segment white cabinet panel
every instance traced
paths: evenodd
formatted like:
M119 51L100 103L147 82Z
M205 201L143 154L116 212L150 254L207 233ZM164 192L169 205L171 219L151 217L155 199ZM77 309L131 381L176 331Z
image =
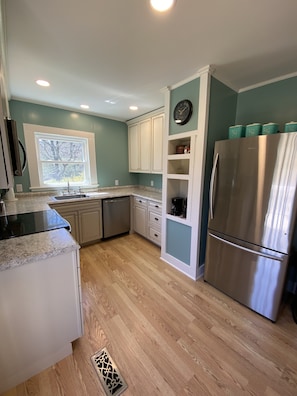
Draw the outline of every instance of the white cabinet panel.
M164 113L154 115L129 125L128 129L129 149L129 172L148 173L162 173L162 168L163 162L162 160L163 148Z
M134 124L134 125L129 126L128 132L129 146L129 170L130 172L134 172L139 171L140 167L140 142L138 128L138 124Z
M144 199L136 197L134 197L134 231L140 234L145 237L147 236L147 201Z
M89 201L58 204L50 204L50 206L57 210L59 214L69 222L71 226L71 233L74 238L78 243L82 245L97 241L102 238L102 200L96 200L94 201Z
M151 119L147 119L147 120L140 122L139 126L140 140L140 170L143 172L150 172L151 168Z
M79 260L79 251L74 251L36 262L29 263L12 269L1 272L0 283L0 330L0 393L4 390L14 386L22 382L46 368L54 364L72 352L71 342L83 335L83 322L81 306Z
M162 173L163 165L163 140L164 118L164 113L159 115L152 118L152 165L151 167L152 173Z
M80 233L80 243L83 244L103 238L102 237L102 217L101 210L98 208L91 210L87 210L81 211L79 215Z
M142 198L138 197L134 197L133 213L134 223L134 231L149 239L156 244L160 246L161 244L161 234L162 212L162 205L156 201L146 200Z

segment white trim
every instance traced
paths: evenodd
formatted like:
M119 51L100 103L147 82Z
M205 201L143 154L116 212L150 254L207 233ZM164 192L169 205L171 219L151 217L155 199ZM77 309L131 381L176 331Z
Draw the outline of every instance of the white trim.
M213 74L214 77L219 81L237 93L239 92L239 90L238 86L236 86L228 80L224 78L225 77L220 74L220 71L215 70L215 72Z
M257 88L267 85L284 80L294 77L297 77L297 72L296 72L285 75L279 77L264 81L264 82L259 83L243 88L239 89L238 92L240 93L251 90Z
M28 99L12 95L11 97L10 95L10 100L20 101L23 102L41 106L49 107L55 109L59 109L71 112L71 113L76 114L88 115L110 120L117 121L125 123L125 119L111 116L104 114L94 112L85 110L82 110L77 108L64 105L54 104L52 104L38 100Z
M171 90L175 89L194 80L204 74L207 73L211 75L214 74L216 70L214 65L208 65L201 68L196 72L196 73L189 77L179 82L168 87Z
M35 143L35 132L39 132L49 134L62 135L69 136L82 137L88 139L89 150L90 170L91 186L82 186L85 187L98 186L97 175L96 157L95 146L95 134L90 132L51 127L24 123L23 125L25 141L28 160L28 166L30 181L30 190L42 190L44 189L57 188L53 186L40 186L39 177L38 167Z
M127 125L130 125L138 122L148 118L151 117L155 117L153 116L159 115L163 113L164 113L164 107L162 107L155 110L136 117L128 120L126 122Z
M194 280L197 280L196 273L197 272L192 270L194 270L193 266L189 265L188 265L167 253L164 253L160 258L160 259L176 269L181 272L185 275L189 277Z

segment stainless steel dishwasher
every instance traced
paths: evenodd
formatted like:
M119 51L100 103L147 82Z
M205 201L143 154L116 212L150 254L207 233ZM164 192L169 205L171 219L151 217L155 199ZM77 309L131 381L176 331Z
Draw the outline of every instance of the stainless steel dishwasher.
M113 236L128 232L130 231L130 196L123 196L125 197L109 198L103 200L103 238L107 238Z

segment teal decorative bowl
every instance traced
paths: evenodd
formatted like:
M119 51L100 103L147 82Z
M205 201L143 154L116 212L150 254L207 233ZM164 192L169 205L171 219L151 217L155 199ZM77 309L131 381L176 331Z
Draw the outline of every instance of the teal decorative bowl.
M262 129L262 135L265 135L277 133L279 129L279 125L271 122L272 123L263 124Z
M234 126L230 126L229 129L229 139L240 138L240 137L244 137L245 133L245 126L241 125L236 125Z
M297 122L292 122L294 121L287 123L285 125L284 131L287 132L293 132L297 131Z
M247 137L260 135L262 127L260 123L253 123L246 126L246 131L245 136Z

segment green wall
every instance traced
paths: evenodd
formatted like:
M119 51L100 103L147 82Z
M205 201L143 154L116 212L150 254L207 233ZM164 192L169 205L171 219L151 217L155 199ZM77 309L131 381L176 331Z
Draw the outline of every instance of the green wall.
M197 129L198 117L199 98L200 78L191 81L183 85L172 90L170 96L170 110L169 131L169 135L185 132ZM184 125L180 125L175 123L173 117L173 112L175 107L177 103L183 99L187 99L191 101L193 106L193 113L191 118L188 123Z
M162 175L160 174L151 174L139 173L138 176L138 184L142 186L150 187L151 185L151 181L153 181L153 188L155 188L161 190L162 188Z
M297 121L297 77L293 77L244 92L238 93L238 99L236 117L236 124L241 124L245 125L250 123L257 122L262 123L275 122L279 124L280 130L282 133L284 130L284 123L292 121Z
M208 218L209 202L209 187L212 168L214 147L215 141L227 139L228 137L229 126L234 125L236 113L237 97L237 93L213 77L211 78L210 95L208 129L206 154L205 169L203 193L202 215L200 233L201 234L200 243L199 266L203 265L205 258Z
M167 219L166 224L167 229L166 238L166 252L186 264L190 266L191 248L191 236L192 228L186 225Z
M23 127L23 123L25 123L69 129L93 132L95 136L98 181L101 187L115 186L115 179L119 180L119 185L133 185L138 184L138 175L129 173L128 160L128 129L126 123L80 113L19 101L11 100L9 104L12 118L16 120L17 124L19 138L25 145ZM30 183L28 169L26 169L23 177L15 177L15 183L22 183L24 192L29 192Z

